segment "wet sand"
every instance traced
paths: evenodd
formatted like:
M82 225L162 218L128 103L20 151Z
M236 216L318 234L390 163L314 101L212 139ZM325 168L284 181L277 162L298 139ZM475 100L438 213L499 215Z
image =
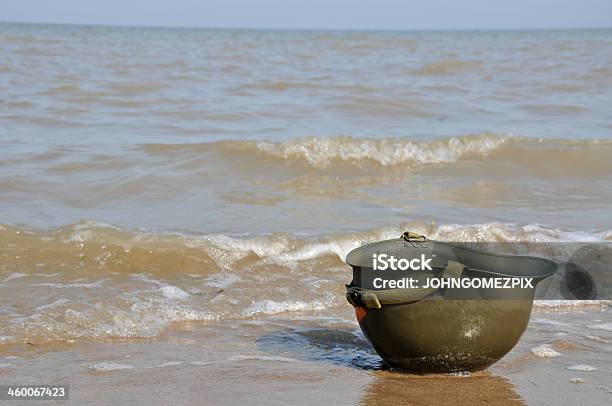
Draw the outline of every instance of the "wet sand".
M352 321L336 318L313 321L310 316L300 314L245 321L229 321L217 324L189 323L174 324L166 334L151 340L78 340L60 345L15 345L2 348L0 376L2 383L36 384L41 383L69 383L71 401L50 403L93 404L127 403L174 404L351 404L377 405L388 404L428 405L441 404L471 405L476 404L604 404L612 399L609 384L612 374L606 362L598 364L596 354L552 332L536 334L528 331L517 347L499 363L483 372L449 375L417 375L388 370L373 352ZM562 357L546 359L534 356L530 348L544 340L562 353ZM571 371L566 366L586 363L600 367L593 371ZM565 315L536 313L537 320L544 318L554 325ZM608 316L607 311L596 310L590 315ZM584 383L569 382L579 376Z
M503 404L521 404L520 398L506 379L482 372L473 377L449 376L417 376L394 371L374 370L339 362L300 359L270 354L257 348L251 340L237 342L232 339L217 337L217 342L204 345L198 341L196 332L175 332L155 342L139 342L77 343L70 347L45 353L29 359L12 360L18 367L3 369L2 382L37 382L70 383L70 404L142 403L157 404L261 404L373 404L455 404L466 405L491 402Z

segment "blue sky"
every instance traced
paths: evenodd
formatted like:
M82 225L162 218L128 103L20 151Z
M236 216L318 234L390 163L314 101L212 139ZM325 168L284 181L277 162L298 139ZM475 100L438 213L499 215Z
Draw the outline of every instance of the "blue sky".
M172 0L106 0L98 1L76 0L3 0L0 9L0 21L44 22L90 24L219 27L268 28L354 29L506 29L612 27L612 0L420 0Z

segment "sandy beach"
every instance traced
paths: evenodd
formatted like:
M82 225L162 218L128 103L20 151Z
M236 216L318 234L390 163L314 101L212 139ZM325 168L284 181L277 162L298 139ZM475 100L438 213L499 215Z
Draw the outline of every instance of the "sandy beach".
M388 370L357 330L356 322L339 318L352 316L348 311L340 311L337 318L318 318L311 314L297 314L292 317L277 316L248 321L223 322L218 324L184 323L175 325L160 337L147 340L79 340L52 345L22 345L4 349L1 382L38 383L70 383L70 403L177 403L234 404L239 401L254 404L311 404L317 402L340 404L451 404L604 404L610 400L610 373L607 360L596 354L609 346L610 332L593 330L579 323L584 319L609 320L609 310L597 307L569 312L556 310L536 310L530 327L523 340L508 356L487 371L450 375L417 375ZM553 358L540 358L530 351L545 342L563 355ZM569 320L576 329L591 333L581 336L567 333L565 325ZM592 371L567 369L585 363L597 369ZM542 323L546 326L539 334L535 332Z
M533 31L350 31L147 28L0 23L0 384L69 384L71 401L40 402L35 404L416 404L473 404L602 405L612 402L612 334L608 274L598 274L599 296L590 302L566 301L557 278L537 295L528 329L511 353L483 372L422 376L388 369L366 340L344 295L352 270L345 262L348 252L364 244L400 236L407 229L440 241L611 243L612 155L612 45L610 29Z

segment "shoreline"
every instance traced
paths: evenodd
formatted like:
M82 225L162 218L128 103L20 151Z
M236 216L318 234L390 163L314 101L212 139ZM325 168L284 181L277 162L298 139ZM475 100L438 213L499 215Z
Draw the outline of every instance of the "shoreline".
M611 398L604 386L611 374L605 367L592 372L569 371L566 365L594 363L598 355L588 352L583 343L573 344L573 338L551 332L538 332L532 326L510 354L487 370L468 374L416 375L404 372L388 370L350 320L350 312L342 311L343 318L313 319L313 314L301 313L213 323L178 323L158 337L150 339L81 340L37 346L24 345L2 350L0 364L14 366L0 368L0 378L4 383L37 384L42 383L69 384L71 401L105 404L107 400L164 403L172 402L183 403L208 401L215 404L234 404L240 400L255 404L280 404L290 401L295 404L310 404L315 401L375 405L403 400L413 401L417 404L435 404L446 401L461 405L478 404L494 401L501 404L549 403L553 399L595 404ZM580 312L566 313L537 311L533 323L547 322L549 326L559 326L569 313L575 316ZM544 340L563 354L561 358L542 358L532 354L531 347ZM594 314L607 315L607 310L586 310ZM578 376L584 383L571 383ZM16 356L27 348L27 356ZM233 393L230 401L226 393Z

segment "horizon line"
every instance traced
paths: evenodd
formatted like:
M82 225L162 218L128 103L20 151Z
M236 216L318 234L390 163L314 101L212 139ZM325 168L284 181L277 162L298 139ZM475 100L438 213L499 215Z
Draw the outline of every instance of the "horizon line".
M259 27L237 26L210 26L182 25L132 24L123 24L60 22L26 21L16 21L0 20L0 24L44 25L102 28L149 28L172 29L192 29L215 30L238 30L253 31L257 30L264 31L330 31L353 32L427 32L488 31L492 32L515 31L551 31L574 30L603 30L612 29L612 26L580 26L540 27L506 28L459 28L455 27L451 28L325 28L321 27L315 28L291 27Z

